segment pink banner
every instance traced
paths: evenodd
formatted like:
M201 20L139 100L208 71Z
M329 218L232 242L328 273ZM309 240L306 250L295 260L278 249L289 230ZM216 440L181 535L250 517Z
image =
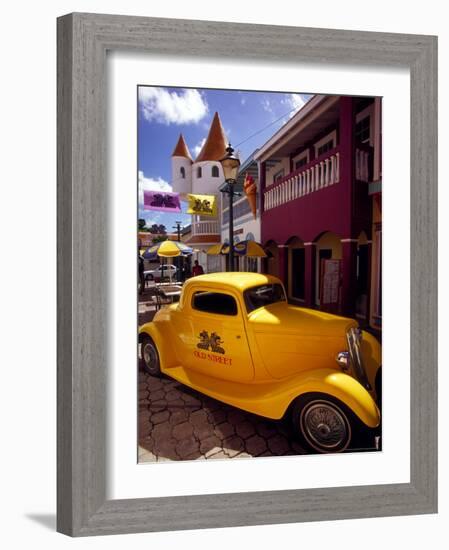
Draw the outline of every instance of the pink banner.
M175 193L168 192L162 191L152 191L144 190L144 209L149 210L153 210L160 211L177 213L181 212L181 207L180 203L179 194Z

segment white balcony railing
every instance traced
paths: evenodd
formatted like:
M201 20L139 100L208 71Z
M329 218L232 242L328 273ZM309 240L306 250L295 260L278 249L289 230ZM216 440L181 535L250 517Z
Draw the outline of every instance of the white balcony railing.
M339 160L339 153L337 152L321 161L314 162L312 166L305 166L302 170L294 172L282 180L279 184L275 184L272 189L268 188L264 194L264 210L268 210L276 207L339 182L340 171Z
M213 220L211 221L196 221L192 222L192 235L208 235L219 234L219 225L217 220Z

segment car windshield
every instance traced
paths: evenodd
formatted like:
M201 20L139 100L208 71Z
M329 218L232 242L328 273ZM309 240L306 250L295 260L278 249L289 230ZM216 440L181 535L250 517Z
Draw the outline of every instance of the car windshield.
M254 310L277 302L281 302L286 300L284 291L282 285L277 283L275 284L268 284L255 286L244 291L244 297L245 303L248 313L252 312Z

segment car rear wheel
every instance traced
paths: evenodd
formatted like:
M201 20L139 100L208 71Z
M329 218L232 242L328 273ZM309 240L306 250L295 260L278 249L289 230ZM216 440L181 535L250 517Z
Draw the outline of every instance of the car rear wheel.
M321 453L334 453L344 451L350 444L353 431L350 415L344 406L331 397L324 394L313 394L298 398L292 408L292 417L293 427L301 442L307 449Z
M148 335L144 335L141 340L141 364L144 371L149 374L153 376L159 376L161 373L160 368L160 364L159 355L156 346L153 341Z

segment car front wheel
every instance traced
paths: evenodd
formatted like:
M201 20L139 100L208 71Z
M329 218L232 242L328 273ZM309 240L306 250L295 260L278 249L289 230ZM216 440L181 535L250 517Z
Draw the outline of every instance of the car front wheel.
M331 397L324 394L314 394L301 397L297 399L293 406L292 413L293 428L298 437L303 445L309 450L321 453L334 453L344 451L350 444L353 430L350 415L342 404L338 402Z
M153 341L148 335L144 335L141 340L141 364L144 371L149 374L153 376L159 376L161 373L160 368L160 364L159 355L156 346Z

